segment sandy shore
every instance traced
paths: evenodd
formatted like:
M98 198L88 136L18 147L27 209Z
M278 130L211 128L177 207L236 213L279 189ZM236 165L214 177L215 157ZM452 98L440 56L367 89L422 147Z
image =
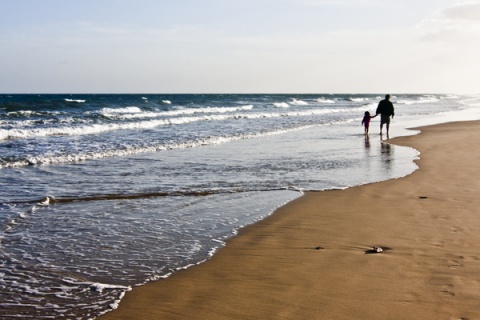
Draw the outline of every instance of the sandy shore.
M281 208L268 218L245 229L211 260L198 266L179 272L167 279L145 285L128 292L117 310L105 315L101 319L366 319L480 319L480 180L478 159L480 154L480 122L461 122L421 128L421 135L393 139L392 143L411 146L420 151L419 170L404 178L337 191L311 192ZM378 254L365 254L373 246L380 246L387 250ZM372 134L370 139L378 139L378 134Z

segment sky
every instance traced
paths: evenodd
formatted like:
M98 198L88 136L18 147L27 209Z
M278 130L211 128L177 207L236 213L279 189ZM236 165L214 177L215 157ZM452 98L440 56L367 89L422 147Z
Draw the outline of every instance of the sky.
M435 93L480 94L480 1L440 0L234 0L90 0L75 1L54 0L0 0L0 93Z

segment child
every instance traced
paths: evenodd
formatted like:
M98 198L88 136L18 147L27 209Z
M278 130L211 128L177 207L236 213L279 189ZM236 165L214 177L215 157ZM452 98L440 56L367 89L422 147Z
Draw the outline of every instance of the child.
M366 111L362 120L362 125L364 125L365 135L366 136L368 136L369 132L369 127L370 121L371 119L376 117L376 114L375 116L371 116L369 112L370 111Z

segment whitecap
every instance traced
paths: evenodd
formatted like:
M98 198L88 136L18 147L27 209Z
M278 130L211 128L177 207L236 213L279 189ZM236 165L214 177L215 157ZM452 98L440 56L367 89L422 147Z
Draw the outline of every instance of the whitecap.
M217 113L221 114L228 113L252 110L254 106L252 105L247 105L240 107L216 107L194 108L179 108L175 110L164 111L150 112L143 112L139 109L140 112L124 113L116 112L118 113L110 113L106 112L102 114L105 116L121 120L122 119L133 119L150 118L173 117L183 115L188 115L201 114L203 113L208 114Z
M298 100L293 98L292 100L291 98L290 104L298 106L308 105L308 103L307 102L302 100Z
M130 107L120 108L104 108L99 111L99 113L104 114L115 114L134 113L139 113L143 111L138 107L134 106L128 106Z
M72 99L65 99L66 102L74 102L79 103L83 103L87 100Z
M370 99L366 98L350 98L349 100L353 102L362 102L367 101Z
M43 201L38 203L38 205L43 206L49 206L50 202L50 198L48 197L46 197Z
M280 108L288 108L290 107L288 103L284 102L276 102L278 103L273 103L274 106Z
M42 200L42 201L37 204L40 206L49 206L52 200L55 200L55 197L51 196L48 196L43 199Z
M451 95L449 95L442 97L442 99L449 100L457 100L461 98L459 96L450 94Z
M426 97L421 97L418 99L409 99L395 101L397 102L395 103L408 105L421 104L434 103L439 101L440 100L435 97L434 97L424 96Z
M331 104L335 103L335 101L330 99L320 98L316 100L318 101L317 102L324 104Z

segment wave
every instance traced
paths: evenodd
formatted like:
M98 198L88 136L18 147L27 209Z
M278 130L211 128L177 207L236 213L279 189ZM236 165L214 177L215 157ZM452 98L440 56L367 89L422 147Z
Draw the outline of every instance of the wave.
M232 136L224 136L205 138L195 140L181 143L175 143L161 144L146 146L132 146L123 149L105 150L98 152L85 152L74 154L67 154L52 156L45 156L27 157L23 159L15 160L10 160L0 159L0 168L22 167L23 166L68 163L114 157L129 156L142 153L150 153L178 149L182 149L198 147L209 145L217 145L239 140L250 139L265 136L276 135L301 130L315 126L315 124L310 124L292 128L282 129L249 134L243 134ZM318 112L297 112L287 113L291 116L308 116ZM269 116L281 117L288 114L278 114L274 115L270 114L259 114L254 117L261 118ZM325 125L344 123L355 120L353 119L334 121ZM345 111L340 109L332 109L330 110L324 110L324 113L329 112L340 112ZM364 110L359 107L358 110Z
M157 152L162 151L178 149L184 149L210 145L217 145L239 140L249 139L258 137L282 134L311 127L314 125L305 125L307 126L277 130L248 134L244 134L233 136L222 136L206 138L180 143L171 143L146 146L133 146L123 149L103 150L99 152L86 152L74 154L66 154L55 156L44 156L28 157L24 159L14 160L8 161L0 159L0 169L5 168L20 167L34 165L41 165L67 163L78 162L112 157L127 156L143 153Z
M421 104L433 103L441 101L438 98L434 97L429 97L425 96L427 97L421 97L418 99L412 99L414 100L409 99L401 100L397 100L395 103L408 105Z
M369 98L348 98L347 100L354 102L362 102L369 101Z
M440 97L440 99L447 100L457 100L461 98L459 96L450 94L451 95L447 95L443 97Z
M288 103L284 102L277 102L272 104L275 105L273 106L280 108L288 108L291 106Z
M368 109L371 108L375 108L379 105L375 102L373 102L371 103L365 104L361 107L364 108Z
M303 100L298 100L294 98L292 98L287 101L289 102L277 102L273 103L274 106L280 108L288 108L291 106L289 105L298 106L302 106L309 105L309 103Z
M7 112L7 116L18 116L29 117L33 115L39 115L41 114L34 111L28 110L21 110L19 111L15 111Z
M119 109L115 109L105 108L99 111L99 113L106 117L118 119L131 119L150 118L171 117L185 115L202 114L221 113L219 114L228 113L251 110L255 107L252 105L246 105L248 106L236 107L217 107L195 108L172 110L167 111L149 112L144 112L139 108L135 107L131 107Z
M318 102L322 104L334 104L335 102L334 100L322 98L318 98L317 101Z
M67 126L50 128L4 129L0 129L0 140L21 139L37 137L58 136L75 136L104 133L109 131L126 130L136 130L151 129L157 127L169 125L179 125L204 121L221 121L237 119L256 119L267 118L290 117L297 117L335 113L356 111L356 108L325 108L323 109L317 109L301 111L294 111L282 113L245 113L227 114L205 115L190 117L182 117L163 119L149 120L137 122L102 124L94 124L74 126ZM185 112L191 109L179 110L179 112ZM358 110L363 110L364 107L359 107ZM136 115L128 115L132 118ZM250 109L250 106L245 107ZM141 117L145 116L143 113Z
M87 100L72 99L63 99L67 102L72 102L79 103L83 103Z
M100 114L114 114L121 113L119 114L128 113L139 113L143 111L138 107L132 106L128 107L122 108L104 108L99 111Z
M294 98L293 98L288 102L293 105L300 106L308 105L308 102L302 100L298 100Z
M24 117L43 116L57 116L62 114L61 112L57 111L42 111L24 110L20 110L18 111L11 111L6 113L7 118L8 117Z
M98 124L78 126L72 127L73 126L68 126L52 128L17 129L0 129L0 140L17 139L38 137L57 136L76 136L102 133L110 131L140 129L147 129L170 124L180 124L204 120L208 119L197 117L195 118L182 118L158 120L117 124Z

